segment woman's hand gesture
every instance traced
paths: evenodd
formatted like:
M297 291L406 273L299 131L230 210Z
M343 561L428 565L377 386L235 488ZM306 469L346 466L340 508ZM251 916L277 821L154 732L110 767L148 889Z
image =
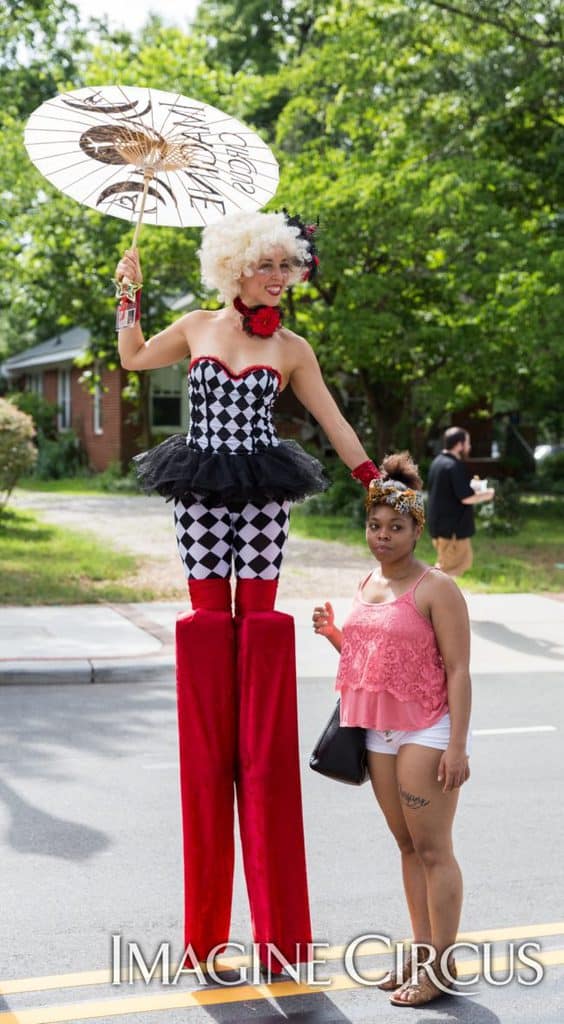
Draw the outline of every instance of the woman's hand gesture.
M143 276L140 264L139 253L136 248L131 250L126 250L116 267L115 279L119 282L125 279L131 283L142 284L143 280Z
M329 601L322 606L316 606L313 612L312 618L314 631L317 634L327 637L331 636L335 631L335 620L333 608Z

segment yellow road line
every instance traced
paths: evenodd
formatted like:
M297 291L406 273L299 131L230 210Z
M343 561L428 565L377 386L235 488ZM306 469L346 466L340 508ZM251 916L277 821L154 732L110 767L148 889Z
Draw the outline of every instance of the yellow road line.
M326 992L330 993L362 988L360 984L347 975L336 975L325 985L310 986L290 981L258 986L242 985L235 988L204 990L93 1001L87 1001L48 1007L24 1009L12 1012L0 1013L0 1024L56 1024L139 1013L147 1013L172 1009L231 1004L267 998L277 999L301 995L313 995ZM545 966L564 965L564 950L553 950L535 954L534 959ZM477 959L457 962L459 978L479 973L482 965ZM505 971L510 965L507 956L492 957L491 971L497 973ZM381 975L381 971L365 972L365 979L378 979ZM516 964L516 969L526 969L524 965Z
M464 941L478 943L484 942L507 941L522 938L533 938L564 934L564 921L544 924L524 926L514 926L503 928L464 932L457 935L457 942ZM358 956L377 955L391 951L383 943L366 943L359 947ZM335 946L321 950L320 955L323 959L334 960L342 959L347 946ZM404 939L400 941L406 942L410 940Z
M30 992L110 984L113 976L108 968L96 970L10 980L0 982L0 995L6 995ZM544 924L517 926L460 933L456 941L489 942L526 938L534 938L560 934L564 934L564 921ZM250 964L249 956L218 957L217 970L225 969L234 970ZM383 955L391 951L382 943L368 942L359 947L357 956ZM341 945L320 949L319 958L327 961L342 960L346 947ZM122 981L129 981L129 975L123 970ZM172 964L170 974L174 974L177 968ZM142 977L137 971L135 976L138 980Z

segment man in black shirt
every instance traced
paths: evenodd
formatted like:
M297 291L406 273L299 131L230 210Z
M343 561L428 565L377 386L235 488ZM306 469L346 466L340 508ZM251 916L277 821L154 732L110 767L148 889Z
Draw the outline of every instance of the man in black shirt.
M428 479L428 521L429 529L437 555L436 567L452 576L457 576L471 568L473 557L470 537L475 533L473 505L492 500L495 493L493 488L474 490L461 461L470 454L471 442L469 433L461 427L450 427L444 432L442 452L435 457L430 467Z

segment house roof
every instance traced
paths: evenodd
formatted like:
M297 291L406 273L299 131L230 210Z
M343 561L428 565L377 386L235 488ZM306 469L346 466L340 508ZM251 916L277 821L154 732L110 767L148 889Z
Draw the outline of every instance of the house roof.
M88 347L91 332L81 327L74 327L3 361L1 365L2 374L9 378L40 367L44 368L70 362L84 354Z
M4 377L12 378L35 369L53 367L58 365L71 363L86 352L90 338L90 333L87 329L80 327L74 327L56 335L45 341L7 359L0 364L0 372ZM194 294L186 293L179 296L166 296L163 303L172 311L179 311L187 308L194 300Z
M193 293L188 292L181 295L171 296L163 296L163 304L169 309L173 311L180 311L186 309L194 303L195 297Z

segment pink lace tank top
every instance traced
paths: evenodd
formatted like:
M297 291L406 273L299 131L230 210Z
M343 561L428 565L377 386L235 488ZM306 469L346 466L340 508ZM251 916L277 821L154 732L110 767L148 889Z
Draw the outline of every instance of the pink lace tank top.
M428 727L440 719L448 711L446 674L432 625L421 613L415 604L414 595L417 585L431 568L427 568L409 591L391 602L371 603L362 599L362 590L369 577L363 580L355 597L352 609L343 626L341 654L336 683L341 699L341 725L386 730L417 730Z

